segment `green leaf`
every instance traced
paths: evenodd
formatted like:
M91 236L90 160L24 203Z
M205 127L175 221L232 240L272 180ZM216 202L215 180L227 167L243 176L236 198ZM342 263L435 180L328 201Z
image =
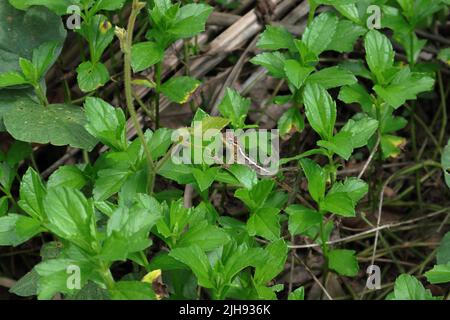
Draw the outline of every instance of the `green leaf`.
M393 67L394 60L395 54L393 50L392 45L389 39L384 35L378 31L374 30L370 30L366 35L365 40L366 60L371 71L376 77L378 83L382 84L386 83L386 72Z
M309 209L300 205L291 205L284 210L288 213L289 217L289 221L288 225L290 234L294 236L299 235L305 235L309 229L313 228L319 225L323 218L321 214L315 210Z
M60 18L46 8L37 6L29 8L26 12L18 10L11 6L8 1L0 1L0 30L9 30L0 34L0 74L13 71L19 71L19 58L32 59L33 50L45 43L55 41L62 46L66 36L66 32Z
M368 190L368 185L363 180L353 177L352 178L348 178L343 182L339 182L335 183L331 189L330 188L329 194L338 193L344 193L348 195L352 199L354 206L367 194Z
M114 149L120 151L126 150L128 145L126 134L126 121L124 113L121 108L115 108L100 98L88 97L86 100L84 105L86 117L88 122L85 126L86 130L93 136L100 140L101 142Z
M450 263L445 264L447 265L441 264L443 265L435 265L432 270L429 270L429 271L425 273L425 275L428 281L433 284L437 284L450 282Z
M324 51L325 51L330 44L336 32L338 24L338 18L333 14L327 12L321 14L313 20L311 24L307 27L303 35L302 40L310 50L317 55L319 55Z
M5 216L8 212L9 208L9 198L6 196L4 196L0 198L0 217L1 217Z
M351 134L351 144L353 149L360 148L366 146L370 138L374 135L378 128L378 121L367 117L365 117L358 120L354 120L350 119L342 129L341 132L347 132Z
M93 282L89 282L71 299L79 301L90 300L110 300L109 292L105 289L104 289L97 284Z
M48 9L61 16L67 14L67 8L71 5L79 3L79 0L9 0L10 4L18 9L22 10L26 10L32 6L38 5L47 7Z
M187 102L195 91L200 86L201 82L193 78L189 77L173 77L161 86L161 92L171 101L176 103L183 104Z
M235 276L241 271L246 268L251 266L256 267L260 266L266 258L266 253L263 249L259 248L249 248L244 245L241 245L233 251L232 255L226 260L225 265L223 272L223 277L226 283L231 284Z
M448 65L450 65L450 46L449 48L445 48L440 51L438 55L438 59L439 59Z
M43 144L50 143L57 146L69 145L76 148L81 148L90 151L95 146L96 140L84 128L86 121L84 114L81 108L75 106L59 104L51 105L44 107L35 103L31 100L19 100L11 111L3 115L5 127L8 131L15 139L23 141Z
M349 132L342 131L333 136L329 141L319 140L316 145L323 147L327 149L333 153L337 154L346 160L350 158L353 152L352 138L352 134Z
M396 74L390 84L385 87L378 85L374 86L374 91L390 105L395 109L399 108L401 106L408 100L415 100L419 93L430 91L433 87L434 83L434 79L423 74L410 72L409 67L405 67Z
M321 136L323 140L330 140L333 136L333 132L336 119L336 103L325 89L319 85L315 84L307 84L304 93L304 100L306 112L306 116L312 128Z
M430 291L425 289L421 282L414 277L410 275L406 274L402 274L396 279L395 283L394 292L389 295L387 299L392 300L437 300L432 295Z
M81 192L74 189L62 188L60 189L50 189L45 197L44 206L48 219L50 223L48 227L54 233L60 237L72 242L81 248L88 252L96 252L98 249L94 207L92 201L87 200Z
M106 49L114 39L114 30L106 17L102 15L97 15L86 21L85 19L83 22L80 29L76 30L88 41L90 50L91 58L92 65L96 66L99 61L100 61L103 54Z
M105 169L98 172L98 178L95 183L93 194L96 201L102 201L106 200L119 191L127 180L133 173L130 169L126 168L114 168L110 169Z
M284 240L280 239L276 241L269 244L264 250L267 257L262 264L256 267L254 278L254 282L261 284L265 284L273 279L283 271L286 261L288 252L288 248Z
M257 176L255 171L251 169L247 166L238 164L232 164L228 169L228 171L232 173L237 180L247 189L252 189L258 182Z
M212 269L208 258L202 249L196 245L192 245L194 246L173 249L168 255L172 257L188 266L196 276L198 280L199 285L206 288L214 288L214 285L211 279L212 275Z
M55 40L51 42L47 42L43 44L34 50L33 51L32 63L37 73L37 79L41 80L49 70L51 66L55 63L61 51L61 44Z
M244 98L240 96L238 92L232 89L227 88L225 96L222 101L218 107L221 115L226 118L230 119L232 126L237 129L243 128L245 125L245 120L247 116L251 102L250 99Z
M8 151L8 152L6 156L6 162L10 167L14 167L16 165L20 164L20 162L26 159L32 155L33 151L31 146L29 143L25 143L20 141L15 141Z
M359 37L360 37L366 33L366 29L347 20L340 20L337 26L336 31L332 40L326 49L329 50L336 51L341 53L348 52L352 52L355 44Z
M439 247L437 251L437 263L440 264L446 264L450 262L450 232L448 232L443 238Z
M114 11L122 8L126 0L97 0L96 2L96 6L95 6L97 10L101 10Z
M390 157L391 157L395 158L399 156L401 151L401 146L405 145L406 143L406 139L404 138L392 135L383 134L381 138L381 147L383 154L383 158L386 159Z
M47 184L47 188L59 188L64 187L76 189L82 189L88 182L88 178L85 174L79 167L71 165L72 166L63 166L57 169L50 177Z
M347 104L356 103L360 104L364 112L369 113L371 112L373 103L370 95L362 85L358 84L355 84L350 86L345 86L341 88L338 99L342 101Z
M150 284L144 282L134 281L120 281L114 284L114 288L109 290L109 293L112 300L156 300L156 295Z
M352 277L357 275L359 271L358 263L355 255L355 251L349 250L335 249L337 250L331 250L328 257L329 261L329 267L334 270L340 275Z
M9 292L21 297L28 297L32 296L37 295L39 276L39 275L34 268L31 271L26 274L15 283L13 287L10 288Z
M0 218L0 246L13 246L15 247L27 241L36 235L43 231L40 222L34 219L22 215L12 214L8 215Z
M208 224L206 220L202 222L193 226L184 234L182 236L178 242L177 241L176 247L187 247L195 245L199 246L202 250L206 251L210 251L226 244L230 241L230 239L226 232L219 228L215 226Z
M300 287L298 288L289 294L288 299L289 300L304 300L305 290L304 292L304 287Z
M312 67L305 67L301 65L298 61L291 59L285 61L284 70L285 73L290 82L293 84L296 89L298 89L303 85L306 80L315 69Z
M278 127L281 136L285 136L289 134L293 131L302 132L305 127L304 119L300 113L300 110L296 107L291 107L281 116L278 122Z
M307 178L308 182L308 189L310 194L314 201L318 203L325 195L326 181L326 175L324 169L317 164L313 161L305 158L300 160L300 164Z
M135 72L139 72L149 68L162 60L164 56L164 50L157 44L153 42L147 41L149 42L145 42L134 44L132 48L131 60L132 67Z
M348 85L352 85L358 82L357 81L356 77L349 71L338 66L326 68L312 74L307 80L308 83L321 85L323 88L328 89Z
M0 88L2 88L19 85L28 84L29 82L21 73L14 71L10 71L12 72L8 72L0 74Z
M19 205L25 212L38 221L42 221L46 220L46 214L44 208L44 199L46 194L46 190L44 185L38 173L34 169L30 167L25 174L22 179L20 186L20 199L18 202Z
M203 171L199 169L195 168L191 169L193 175L198 185L201 192L205 191L206 190L211 186L215 179L218 172L218 168L214 167Z
M174 35L178 39L185 38L189 38L194 36L205 31L205 25L207 20L213 9L211 6L203 4L188 4L183 6L178 10L176 18L168 32Z
M268 240L273 241L280 239L280 224L279 209L275 208L260 208L253 213L250 217L247 222L247 229L250 236L258 235Z
M83 92L89 92L94 91L104 85L110 80L110 76L108 70L105 65L99 62L92 63L91 61L86 61L79 65L77 69L77 81L80 88Z
M330 212L341 216L348 217L355 217L356 215L355 209L355 205L351 197L347 193L343 192L334 192L332 193L328 193L326 197L321 201L320 206L321 211Z
M263 207L267 199L272 192L275 185L274 181L266 179L267 180L262 180L257 183L251 190L243 189L237 189L234 196L241 200L253 211L259 208Z
M286 59L282 53L278 52L266 52L259 54L250 60L251 63L262 66L267 69L270 74L274 77L279 78L285 78L285 61Z
M272 51L283 49L287 49L294 52L296 51L296 47L294 43L294 39L290 32L283 27L279 26L273 26L267 25L265 31L261 35L257 43L257 47L261 49L268 50L274 50Z

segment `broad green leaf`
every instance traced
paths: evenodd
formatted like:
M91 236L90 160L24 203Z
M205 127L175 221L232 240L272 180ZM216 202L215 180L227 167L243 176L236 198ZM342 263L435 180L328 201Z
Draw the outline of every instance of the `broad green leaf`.
M44 208L44 199L46 194L46 190L44 185L38 173L33 169L29 168L23 177L20 186L20 199L18 202L19 205L25 212L38 221L46 221L46 214Z
M179 241L177 242L176 247L188 247L194 245L199 246L202 250L206 251L210 251L226 244L230 241L230 239L225 231L215 226L208 224L206 220L200 223L191 227L186 233L182 235Z
M239 93L233 89L227 88L226 94L218 108L222 116L226 118L230 119L232 126L237 129L243 128L245 125L245 120L247 116L250 106L251 102L250 100L239 95Z
M312 128L321 136L323 140L330 140L333 136L333 132L336 119L336 103L325 89L319 85L315 84L307 84L304 91L304 100L306 112L306 116Z
M433 284L437 284L450 282L450 263L445 264L447 265L441 264L443 265L435 265L432 269L425 273L425 275L428 281Z
M38 5L47 7L48 9L57 14L62 16L68 13L67 11L68 7L75 4L79 4L80 0L9 0L10 4L18 9L23 10L28 10L32 6ZM100 0L103 1L105 0Z
M44 201L44 206L48 219L50 223L48 227L51 231L60 237L69 241L88 252L96 252L98 249L94 207L92 201L87 200L83 194L79 190L64 188L58 189L49 189Z
M97 284L93 282L89 281L86 285L82 287L80 291L74 296L69 298L71 299L79 301L106 300L110 300L110 296L108 291Z
M112 300L156 300L156 295L150 284L144 282L134 281L120 281L114 284L114 288L110 289L109 293Z
M304 300L304 298L305 292L304 287L300 287L298 288L289 294L288 299L289 300Z
M352 133L343 131L342 131L333 136L329 141L319 140L317 143L317 145L327 149L331 152L337 154L346 160L350 158L353 152Z
M247 166L238 164L232 164L227 170L232 173L237 180L247 189L252 189L258 182L257 176L255 171L251 169Z
M370 138L374 135L378 128L378 121L367 117L365 117L355 121L355 120L351 119L349 120L346 125L342 128L341 132L347 132L351 134L351 144L354 149L359 148L366 146Z
M61 51L61 44L55 40L51 42L47 42L43 44L34 50L33 51L32 61L33 65L37 72L37 76L38 80L41 80L49 70L51 66L55 63Z
M99 62L92 63L91 61L86 61L79 65L77 69L77 81L80 88L83 92L89 92L93 91L106 84L110 80L110 76L108 70L105 65Z
M357 81L356 77L349 71L338 66L334 66L336 67L325 68L319 71L314 73L307 79L307 83L321 85L323 88L328 89L339 87L347 85L352 85L358 82Z
M113 195L119 191L127 180L133 173L130 169L126 168L113 168L111 169L105 169L98 172L98 177L95 183L93 194L96 201L102 201L106 200Z
M189 38L194 36L205 31L205 25L207 20L213 9L211 6L203 4L198 4L188 4L183 6L178 10L176 18L172 25L169 29L168 32L174 35L178 39L185 38Z
M208 258L202 249L196 245L192 245L194 246L173 249L168 255L172 257L188 266L196 276L198 280L199 285L206 288L213 288L214 285L211 279L212 275L212 269Z
M262 237L268 240L273 241L280 239L280 221L279 210L275 208L261 208L252 213L247 222L247 228L249 235L253 236L257 235Z
M356 217L355 206L353 199L345 192L334 192L332 193L328 193L325 198L321 201L320 206L321 211L330 212L341 216L348 217Z
M300 160L300 164L305 174L308 181L308 190L310 194L314 201L318 203L325 195L326 181L326 175L324 169L322 168L312 160L306 158Z
M192 168L191 170L194 177L201 192L205 191L206 190L211 186L215 179L218 171L218 168L214 167L215 168L210 168L206 170L201 170L196 168Z
M267 254L267 257L261 265L256 267L254 278L256 283L265 284L273 279L283 271L287 257L288 252L288 248L284 240L280 239L276 241L269 244L264 250Z
M450 232L448 232L443 238L439 247L436 255L438 264L446 264L450 262Z
M164 56L164 51L158 44L148 41L150 42L145 42L134 44L132 48L132 60L131 62L134 72L139 72L149 68L162 60Z
M49 178L47 185L48 188L59 188L64 187L76 189L80 189L84 187L88 182L88 176L77 166L72 165L68 166L63 166L57 169Z
M262 66L267 69L270 74L271 75L277 78L284 78L285 74L284 69L285 71L285 61L286 59L282 53L278 52L267 52L259 54L250 60L251 63Z
M88 122L85 126L86 130L93 136L100 140L104 144L118 151L123 151L127 149L128 144L126 134L126 121L124 113L121 108L115 108L100 98L88 97L86 100L84 105L86 117Z
M17 246L27 241L36 235L43 231L40 222L32 218L21 215L14 214L10 214L6 216L0 217L0 246Z
M20 85L28 84L30 82L20 73L15 71L11 71L9 72L1 73L0 76L0 88L2 88Z
M94 66L100 61L103 54L106 49L114 38L114 30L106 17L102 15L97 15L86 21L86 20L81 24L81 28L77 31L88 41L90 50L91 57L91 61Z
M313 20L313 22L306 29L303 35L302 40L310 50L317 55L318 55L325 51L333 39L337 29L338 23L338 18L333 14L327 12L321 14Z
M310 74L315 70L313 67L305 67L301 65L298 61L291 59L285 61L284 70L285 73L290 82L293 84L296 89L298 89L303 85L306 80L307 79L311 78Z
M319 225L323 218L323 216L318 212L312 209L307 208L300 205L291 205L285 209L286 212L289 216L289 221L288 225L290 234L294 236L299 234L305 235L308 230Z
M351 250L336 249L330 251L328 256L329 262L329 267L341 275L346 276L352 277L357 275L359 271L358 263L355 255L355 251Z
M393 67L394 60L395 54L393 50L392 45L389 39L384 35L378 31L374 30L370 30L366 35L365 40L366 60L369 67L372 72L376 77L378 84L385 84L387 79L386 78L386 73L389 69Z
M161 86L161 92L171 101L177 103L182 104L186 103L197 89L200 86L201 82L193 78L189 77L173 77Z
M14 138L21 141L45 144L50 143L57 146L69 145L76 148L81 148L90 151L95 146L96 140L84 128L86 121L84 114L81 108L75 106L59 104L51 105L44 107L37 104L31 100L19 100L15 105L13 110L3 115L5 127Z
M294 39L291 33L287 31L284 27L278 26L273 26L268 25L265 30L261 35L257 43L257 47L261 49L268 50L274 50L272 51L283 49L287 49L294 52L296 51L296 47L294 43Z
M26 159L32 155L33 151L31 146L29 143L25 143L20 141L15 141L8 151L8 152L5 159L7 164L11 167L13 167L17 165L22 161Z
M373 104L371 96L363 86L359 84L355 84L350 86L345 86L341 88L338 99L342 101L347 104L357 103L362 106L363 111L367 113L371 112Z
M9 291L9 292L21 297L28 297L32 296L37 295L39 276L39 275L34 268L32 270L19 279Z
M399 108L401 106L408 100L415 100L419 93L430 91L433 87L434 83L434 79L423 74L410 72L409 67L405 67L396 74L390 84L384 87L380 85L374 86L374 91L390 105L395 109Z
M368 192L368 185L362 180L357 178L351 177L353 178L348 178L343 182L339 182L335 183L331 189L330 188L329 194L338 193L344 193L348 195L352 200L355 206Z
M73 270L79 270L80 282L82 286L87 282L94 272L95 268L94 266L85 260L77 260L62 258L57 258L44 261L35 266L35 269L39 276L38 285L38 299L43 300L51 300L56 293L73 294L79 290L75 288L69 288L68 284L69 278L73 273L69 272L73 268Z
M433 297L430 291L425 289L421 282L414 277L410 275L406 274L402 274L396 279L395 284L394 291L386 298L389 300L434 300L439 299Z
M263 249L259 248L248 248L244 245L241 245L233 251L233 254L226 260L223 275L225 282L230 284L236 275L244 269L250 266L256 267L262 263L266 258L266 253Z
M66 36L66 32L60 18L49 10L43 7L35 7L29 8L26 12L18 10L11 6L8 1L5 0L0 2L0 30L9 31L0 33L0 74L13 71L19 71L19 58L32 59L33 50L45 43L55 41L62 46Z
M360 37L366 33L366 29L347 20L340 20L337 26L336 31L333 38L330 44L328 45L327 50L337 51L341 53L353 51L354 46L359 37Z
M154 132L148 142L149 147L152 155L153 160L158 159L163 156L168 152L169 148L172 144L172 130L167 128L160 128Z
M97 0L95 6L96 9L101 10L114 11L119 9L122 8L126 0Z
M304 120L301 114L300 115L300 110L296 107L292 107L286 111L280 118L278 122L278 127L281 136L285 136L295 131L299 132L303 131L305 125Z

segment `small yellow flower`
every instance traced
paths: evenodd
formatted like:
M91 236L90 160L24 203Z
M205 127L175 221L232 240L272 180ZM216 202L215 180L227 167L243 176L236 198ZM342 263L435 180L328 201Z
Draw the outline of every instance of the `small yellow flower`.
M101 33L104 34L109 31L112 27L111 23L107 20L106 20L100 24L99 28Z

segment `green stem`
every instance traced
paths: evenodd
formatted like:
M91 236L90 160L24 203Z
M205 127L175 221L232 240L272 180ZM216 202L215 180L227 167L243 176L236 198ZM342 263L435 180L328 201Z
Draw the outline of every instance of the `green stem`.
M156 64L155 69L155 80L156 84L155 93L155 130L159 129L160 123L160 96L161 80L162 66L162 62L160 62Z
M131 51L133 40L133 35L136 19L140 11L144 8L145 4L136 0L133 0L132 9L129 19L127 28L126 35L119 38L121 42L121 48L124 54L124 83L127 108L138 136L141 141L148 164L148 193L153 194L155 175L155 167L151 153L146 141L145 136L138 119L134 104L132 85L131 60Z
M38 84L34 87L35 91L35 92L40 101L42 105L47 106L49 103L44 91L41 85L39 84Z

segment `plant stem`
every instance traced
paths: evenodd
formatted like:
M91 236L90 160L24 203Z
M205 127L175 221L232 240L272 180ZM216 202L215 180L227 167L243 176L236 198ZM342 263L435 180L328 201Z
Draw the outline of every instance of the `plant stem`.
M162 66L162 62L158 62L155 66L155 80L156 84L155 93L155 130L159 129L160 123L160 94L161 80Z
M38 84L34 87L35 91L35 92L41 103L45 106L47 106L49 103L44 91L41 85L39 84Z
M145 4L137 0L133 0L131 13L129 19L127 29L125 36L119 37L121 44L121 48L124 54L124 83L127 107L135 129L143 147L148 164L148 193L153 194L155 175L155 168L150 150L148 146L142 129L138 119L134 104L132 85L131 60L131 49L133 41L133 35L136 19L140 11L144 8Z

